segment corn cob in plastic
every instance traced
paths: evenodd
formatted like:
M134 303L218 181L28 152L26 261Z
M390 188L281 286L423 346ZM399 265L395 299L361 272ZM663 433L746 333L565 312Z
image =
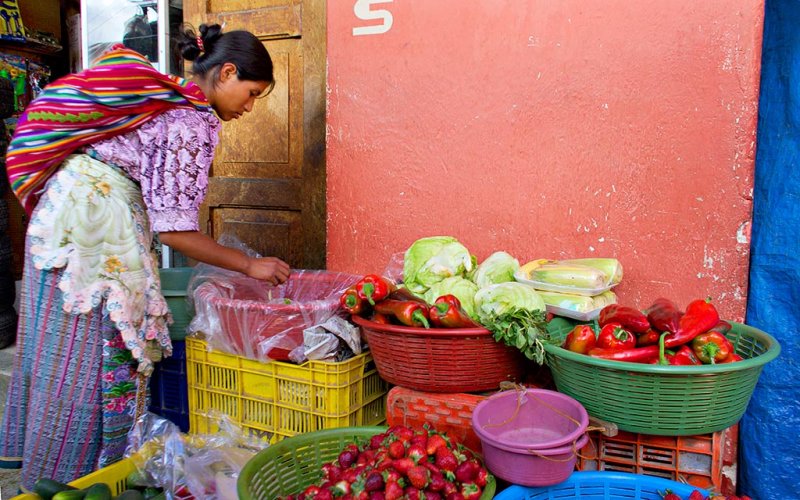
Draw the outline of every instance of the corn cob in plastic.
M623 269L621 264L618 259L612 258L581 258L577 259L570 259L558 261L563 264L575 264L589 266L601 270L608 276L610 280L607 284L611 285L615 285L621 282L623 275Z
M580 313L587 313L617 302L616 296L613 292L609 291L593 296L586 296L556 292L538 290L537 292L542 298L546 305L555 307Z
M604 287L609 284L609 276L604 272L598 269L584 265L576 264L566 264L556 261L544 261L543 260L530 262L521 268L527 275L530 280L544 284L567 287L586 289L595 289Z

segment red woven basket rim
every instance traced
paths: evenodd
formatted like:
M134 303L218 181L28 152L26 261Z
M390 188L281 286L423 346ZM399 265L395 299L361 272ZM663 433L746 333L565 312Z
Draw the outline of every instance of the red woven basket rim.
M493 334L487 329L482 327L468 328L434 328L414 327L398 325L390 325L374 322L360 316L352 315L351 320L360 326L386 333L412 334L415 335L433 337L465 337L490 336Z

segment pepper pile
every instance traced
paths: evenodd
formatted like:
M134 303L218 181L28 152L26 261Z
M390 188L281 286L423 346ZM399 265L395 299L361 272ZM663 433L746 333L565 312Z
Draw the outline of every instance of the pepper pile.
M731 328L730 323L720 320L718 313L709 299L698 299L691 302L684 313L671 299L659 298L646 310L642 312L632 307L615 304L607 306L601 310L598 321L601 328L598 334L591 325L578 325L566 338L562 347L568 350L599 358L621 361L667 365L694 365L728 363L742 360L725 335Z
M390 279L374 274L370 274L365 276L354 285L345 291L340 298L340 304L348 313L364 317L378 323L391 324L428 328L432 327L445 328L472 328L481 326L464 311L458 298L450 294L437 297L432 305L405 288L399 288Z
M442 500L446 499L475 500L479 499L491 476L474 454L445 435L426 428L414 429L399 425L388 428L387 432L372 436L367 443L360 447L356 444L348 444L335 460L322 466L322 478L318 484L310 485L300 494L287 496L282 500L331 500L335 498L359 500Z

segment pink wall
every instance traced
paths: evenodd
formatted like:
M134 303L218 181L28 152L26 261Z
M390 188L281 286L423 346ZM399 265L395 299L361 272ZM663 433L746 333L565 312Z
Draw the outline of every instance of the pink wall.
M598 3L581 0L383 0L328 1L328 268L363 273L383 270L393 253L403 251L418 237L443 234L455 236L482 260L494 250L506 250L523 262L536 258L615 256L623 262L626 275L617 290L623 303L645 308L656 296L669 296L683 305L693 298L711 295L726 318L743 318L746 298L763 6L763 0L606 0ZM359 4L391 13L392 26L382 34L354 35L353 28L382 24L382 20L362 20L355 14Z

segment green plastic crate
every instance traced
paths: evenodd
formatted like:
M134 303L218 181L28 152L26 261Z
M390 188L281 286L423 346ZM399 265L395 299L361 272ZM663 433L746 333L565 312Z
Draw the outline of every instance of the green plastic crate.
M173 340L184 340L187 335L187 328L192 318L189 308L187 298L187 290L193 268L191 267L179 267L175 268L159 269L161 283L162 293L172 314L174 323L169 328L170 338Z
M674 436L704 434L720 431L737 423L745 411L764 365L777 357L780 352L780 345L772 336L758 329L731 321L733 327L727 336L744 360L732 363L696 366L665 366L606 360L572 352L559 347L568 333L577 323L561 318L556 318L547 326L554 343L546 346L546 361L550 368L558 391L573 397L583 405L591 416L616 424L621 430L644 434Z
M239 500L274 500L281 496L300 493L309 485L316 483L321 477L321 469L322 465L335 459L347 444L365 440L376 434L385 432L387 427L355 427L325 430L289 437L261 451L244 466L237 482ZM488 500L494 497L496 486L494 478L490 476L480 500Z

